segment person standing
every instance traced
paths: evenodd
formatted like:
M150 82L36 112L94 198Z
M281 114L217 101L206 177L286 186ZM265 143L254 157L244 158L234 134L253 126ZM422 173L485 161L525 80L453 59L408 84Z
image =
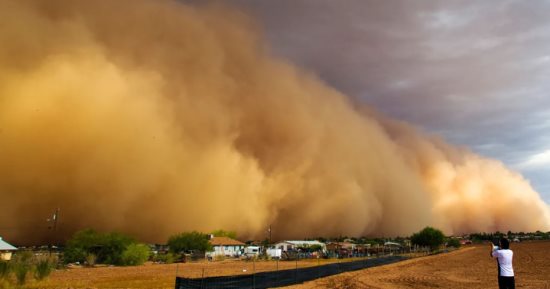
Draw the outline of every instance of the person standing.
M499 289L515 289L515 280L513 267L512 263L513 259L513 251L509 249L510 244L507 238L501 238L499 242L499 247L494 246L491 242L491 256L497 260L498 266L498 279Z

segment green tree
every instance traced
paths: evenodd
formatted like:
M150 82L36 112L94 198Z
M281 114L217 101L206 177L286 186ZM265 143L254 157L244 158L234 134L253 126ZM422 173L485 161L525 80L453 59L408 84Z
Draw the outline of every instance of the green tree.
M134 238L118 233L99 233L91 229L85 229L74 234L72 238L67 243L64 255L65 262L79 262L84 263L91 254L96 255L96 263L101 263L117 265L122 265L122 254L129 245L137 243Z
M122 254L122 265L132 266L141 265L147 261L150 255L150 250L148 246L144 244L130 244Z
M97 256L97 262L102 263L117 265L123 265L122 256L123 253L127 248L129 246L137 243L136 240L128 236L118 233L113 232L104 235L104 242L99 249Z
M436 249L444 243L444 234L439 230L431 227L427 227L420 231L421 232L416 233L411 236L411 243L422 246L429 246L432 250Z
M461 244L459 240L455 238L449 238L447 241L447 246L456 248L460 248Z
M217 230L213 231L210 233L216 237L226 237L234 239L238 238L237 237L237 233L234 231L226 231L222 229Z
M191 232L186 232L171 236L168 241L168 246L170 247L170 251L177 254L193 250L204 252L212 250L212 246L209 242L207 235L196 231Z
M95 252L104 243L103 236L99 233L92 229L87 229L76 232L67 242L66 247L64 253L64 261L68 263L71 262L79 262L83 263L86 259L86 256Z

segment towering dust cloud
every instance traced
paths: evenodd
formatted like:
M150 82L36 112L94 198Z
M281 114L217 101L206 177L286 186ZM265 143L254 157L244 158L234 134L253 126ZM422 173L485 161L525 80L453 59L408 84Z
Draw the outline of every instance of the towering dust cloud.
M48 235L44 221L55 208L61 207L60 229L65 236L78 228L91 227L101 230L120 230L150 241L164 241L168 235L185 230L231 229L249 237L263 238L268 224L273 226L276 238L327 235L405 235L430 224L451 233L492 230L549 230L550 216L548 207L523 177L499 163L424 135L405 124L381 117L367 108L358 108L345 96L322 83L313 76L269 55L254 28L254 22L240 12L219 6L195 7L172 1L20 1L0 0L0 233L18 240L44 240Z

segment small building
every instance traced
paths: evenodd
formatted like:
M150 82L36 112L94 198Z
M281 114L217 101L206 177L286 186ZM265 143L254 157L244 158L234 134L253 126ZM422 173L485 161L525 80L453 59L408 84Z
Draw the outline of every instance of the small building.
M346 242L332 242L327 244L326 247L329 256L334 257L361 257L368 256L368 249L370 248L370 244L357 244L345 241Z
M332 252L336 252L342 249L346 249L347 250L352 251L356 248L356 244L349 242L332 242L326 245L327 249L327 251Z
M17 248L6 242L0 237L0 260L7 261L11 260L11 259L13 252L17 250Z
M220 256L231 257L236 257L240 256L241 250L245 248L245 243L239 241L228 237L211 237L209 241L213 248L213 251L207 253L207 255L214 257Z
M293 240L289 240L285 241L282 241L275 244L274 247L276 249L281 249L283 252L286 251L296 250L300 248L309 248L313 246L319 246L321 247L321 251L326 251L326 246L324 243L317 241L294 240Z

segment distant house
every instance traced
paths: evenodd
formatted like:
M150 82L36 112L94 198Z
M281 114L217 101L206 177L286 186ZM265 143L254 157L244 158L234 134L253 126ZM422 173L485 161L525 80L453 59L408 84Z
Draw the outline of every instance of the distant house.
M332 252L338 251L342 249L350 250L351 251L355 249L357 245L353 243L347 242L332 242L326 245L327 249L327 251Z
M213 257L220 256L233 257L237 257L241 254L241 250L245 248L245 243L226 237L211 237L209 241L213 248L213 251L209 252L208 251L208 255Z
M331 242L326 245L327 252L330 256L337 257L335 256L342 257L351 257L366 256L369 254L368 251L371 246L370 244L357 244L345 241L346 242Z
M12 254L13 252L17 250L17 248L6 242L0 237L0 260L8 261L11 260Z
M326 246L324 243L317 241L294 240L288 240L286 241L282 241L274 245L275 249L280 249L283 251L295 250L299 248L305 248L315 246L313 245L321 246L323 252L324 251L326 250Z

